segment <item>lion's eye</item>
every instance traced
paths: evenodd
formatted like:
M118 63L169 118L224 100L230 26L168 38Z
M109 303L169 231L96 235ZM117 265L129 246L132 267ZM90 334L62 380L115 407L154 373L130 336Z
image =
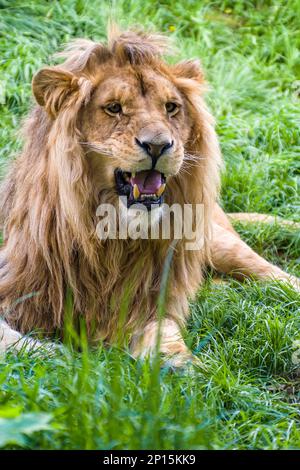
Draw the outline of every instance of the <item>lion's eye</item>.
M116 102L112 103L111 103L105 107L105 110L108 114L113 115L120 114L122 112L122 108L120 103Z
M167 102L165 105L166 110L168 114L173 115L175 115L179 109L178 105L176 103L172 102Z

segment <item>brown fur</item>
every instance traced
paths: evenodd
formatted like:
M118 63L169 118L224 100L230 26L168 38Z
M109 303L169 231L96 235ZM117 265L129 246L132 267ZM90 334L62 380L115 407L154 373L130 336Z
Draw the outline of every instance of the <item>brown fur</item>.
M149 164L134 145L134 137L145 127L162 126L172 133L176 145L171 160L161 159L161 170L169 174L167 190L167 203L203 203L205 208L205 245L202 251L184 251L184 241L177 242L170 273L171 288L167 300L167 314L173 335L174 324L184 325L188 312L188 301L193 298L202 280L203 267L216 251L211 241L219 187L220 153L213 120L202 99L204 80L198 63L189 61L172 66L162 60L165 44L164 37L135 32L110 35L107 46L84 40L76 41L65 52L65 63L41 70L33 79L33 92L39 105L32 110L24 129L25 145L22 153L15 162L3 186L0 211L4 229L4 244L0 252L0 292L1 312L11 326L24 333L38 328L49 334L63 330L65 301L68 290L72 291L74 299L74 319L81 317L85 319L91 340L113 341L117 333L123 299L127 297L127 315L123 323L124 330L133 336L134 351L139 351L137 339L141 333L156 329L151 327L157 318L157 304L163 267L171 240L109 240L103 243L95 236L96 209L100 202L116 202L113 172L116 167L131 171L149 168ZM118 122L105 114L101 106L114 99L124 102L125 116ZM162 110L161 98L181 100L182 107L177 117L168 120ZM177 341L178 348L170 347L170 353L182 350L183 341ZM234 232L223 213L223 226ZM17 304L17 299L31 293L35 295Z

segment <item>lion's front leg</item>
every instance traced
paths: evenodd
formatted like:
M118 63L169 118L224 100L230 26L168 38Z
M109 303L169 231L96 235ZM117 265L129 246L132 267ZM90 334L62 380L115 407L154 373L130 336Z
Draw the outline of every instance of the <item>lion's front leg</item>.
M18 332L9 326L7 322L0 318L0 354L5 354L9 350L19 351L24 350L31 350L36 348L41 344L37 340L27 337L23 336Z
M27 336L23 336L22 334L10 327L8 323L4 320L0 318L0 355L5 355L8 351L12 351L16 352L23 351L29 352L30 351L38 351L53 352L57 346L53 343L45 342L41 342L36 339L32 337Z
M164 364L171 367L180 368L187 366L189 364L193 364L200 365L200 361L193 355L184 342L179 326L174 320L167 318L160 322L155 320L147 324L143 331L137 333L133 336L130 349L134 357L144 359L147 357L153 358L158 352L163 356Z
M18 348L20 347L16 345L20 345L20 341L22 341L22 335L16 331L11 328L4 320L0 319L0 354L6 353L10 347L15 346Z

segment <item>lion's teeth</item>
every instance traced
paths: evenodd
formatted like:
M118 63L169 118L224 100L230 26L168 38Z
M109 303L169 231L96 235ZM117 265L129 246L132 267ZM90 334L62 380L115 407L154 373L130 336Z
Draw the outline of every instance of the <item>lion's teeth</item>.
M133 173L132 174L132 178L135 178L136 174L135 172Z
M166 184L162 184L158 190L157 189L156 195L159 197L162 195L165 190L166 186Z
M140 192L137 184L134 184L133 189L133 193L134 199L138 199L140 195Z

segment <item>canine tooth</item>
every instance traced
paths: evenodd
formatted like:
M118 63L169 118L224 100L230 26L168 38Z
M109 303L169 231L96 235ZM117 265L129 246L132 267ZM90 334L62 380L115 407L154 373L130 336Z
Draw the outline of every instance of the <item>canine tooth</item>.
M136 174L135 172L133 173L132 174L132 178L135 178Z
M140 192L137 184L134 184L133 189L133 193L134 199L138 199L138 198L140 194Z
M166 186L166 184L162 184L158 190L157 189L156 195L159 197L162 195L165 190Z

